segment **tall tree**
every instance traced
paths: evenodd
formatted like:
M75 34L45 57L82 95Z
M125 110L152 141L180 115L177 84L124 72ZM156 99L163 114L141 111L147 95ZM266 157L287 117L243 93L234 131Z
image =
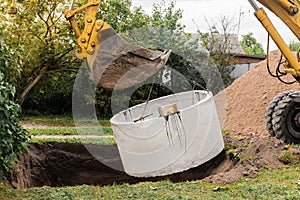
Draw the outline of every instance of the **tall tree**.
M20 53L19 61L22 65L18 68L21 70L21 76L17 83L17 98L19 103L23 104L32 88L44 78L51 76L55 76L59 77L62 73L66 72L71 74L76 72L82 61L74 57L74 50L76 47L76 40L69 24L64 17L63 12L69 9L69 1L61 0L54 0L48 1L44 0L26 1L13 1L4 1L0 2L3 9L0 10L0 18L3 19L0 23L4 28L4 32L9 34L4 35L4 39L13 51ZM115 28L119 32L124 32L133 28L144 26L148 20L148 16L139 8L131 10L131 0L119 0L121 1L110 0L101 2L99 11L96 16L100 19L103 19ZM75 7L85 4L87 2L79 0ZM84 12L79 14L77 19L83 21ZM78 25L82 28L82 22Z
M63 71L76 69L78 65L78 60L74 57L73 52L75 44L68 24L64 18L63 11L67 8L64 0L53 0L49 1L41 0L35 1L14 1L10 3L2 2L1 5L3 8L1 11L1 17L6 19L1 21L1 25L5 27L5 33L10 33L5 35L4 34L5 41L12 49L20 54L21 72L21 76L18 81L17 88L18 94L17 98L19 103L22 104L33 87L44 77L50 74L59 73Z

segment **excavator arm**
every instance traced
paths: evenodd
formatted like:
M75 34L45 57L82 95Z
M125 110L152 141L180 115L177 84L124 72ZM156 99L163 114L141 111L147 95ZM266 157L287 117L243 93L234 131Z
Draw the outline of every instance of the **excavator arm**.
M300 83L300 65L297 58L293 54L276 29L267 15L264 9L259 7L254 0L248 0L254 9L255 11L255 15L267 31L282 53L286 59L286 60L283 64L285 72L293 75L296 80ZM279 17L290 29L296 36L300 41L300 11L299 13L300 6L300 2L297 0L256 0L266 7Z
M143 81L150 77L160 70L166 63L172 51L161 52L159 51L153 51L134 45L128 43L119 36L111 26L102 20L96 18L96 14L102 1L100 0L89 0L86 4L73 10L73 0L70 11L65 12L65 17L69 20L77 38L77 43L79 47L79 51L74 52L76 56L81 59L86 58L88 63L88 67L90 71L90 76L98 85L107 89L122 89L130 87ZM85 10L84 23L84 27L82 31L79 28L75 19L75 15Z
M93 54L95 49L99 44L99 42L97 34L99 31L104 30L110 28L110 25L109 25L102 20L96 20L96 14L99 8L99 4L101 3L101 0L89 0L88 3L76 9L65 12L65 17L69 20L74 31L76 36L78 37L77 42L80 48L80 53L79 51L75 52L76 56L77 57L81 59ZM84 19L84 30L81 32L79 28L75 19L75 15L80 12L84 11L86 9L86 13ZM73 0L71 8L73 7Z

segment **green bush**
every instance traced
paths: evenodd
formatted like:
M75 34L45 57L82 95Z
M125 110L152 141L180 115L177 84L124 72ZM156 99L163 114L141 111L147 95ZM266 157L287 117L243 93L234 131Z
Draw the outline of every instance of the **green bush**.
M4 81L4 76L0 71L0 139L0 180L4 179L4 174L8 171L20 153L24 152L27 148L28 135L25 129L22 128L19 123L18 116L20 112L20 107L11 100L10 99L14 96L15 92L15 88L9 84Z

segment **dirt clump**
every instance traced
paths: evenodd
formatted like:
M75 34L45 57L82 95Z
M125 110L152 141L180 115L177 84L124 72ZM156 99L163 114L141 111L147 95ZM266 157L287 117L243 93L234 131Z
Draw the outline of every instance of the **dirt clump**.
M256 134L262 136L268 136L269 134L266 128L265 119L265 111L270 101L280 93L290 90L299 90L299 83L295 83L291 85L288 85L281 82L276 78L269 75L267 68L267 60L261 62L245 74L236 80L227 88L215 96L216 105L218 110L219 117L223 123L222 128L227 130L231 130L233 134L239 133L248 134ZM281 55L280 51L273 51L270 55L270 67L272 72L274 73ZM290 81L295 81L289 74L285 80ZM224 97L226 102L225 108L226 112L222 112L224 105Z
M257 177L258 173L261 169L277 169L283 167L284 163L280 159L281 154L285 148L285 144L281 141L275 138L271 138L265 137L263 138L256 135L250 136L244 136L240 135L233 137L228 135L224 137L226 145L225 149L227 153L231 156L232 160L236 161L232 167L217 174L210 176L205 179L206 181L211 182L218 184L224 184L231 183L243 177L249 177L253 178ZM300 149L294 149L292 154L296 156Z

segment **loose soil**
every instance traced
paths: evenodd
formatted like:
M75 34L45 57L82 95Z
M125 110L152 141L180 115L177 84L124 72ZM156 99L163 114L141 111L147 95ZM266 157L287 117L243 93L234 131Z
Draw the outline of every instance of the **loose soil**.
M282 83L276 78L270 76L267 69L267 61L262 61L248 72L236 80L228 87L216 96L215 97L219 117L222 124L222 129L229 130L234 134L241 133L248 135L255 134L262 136L268 136L269 134L266 128L265 117L265 111L270 101L280 93L290 90L300 90L299 83L289 85ZM270 55L270 67L273 74L275 70L281 55L280 51L273 51ZM290 81L294 81L293 77L289 75L283 80ZM224 102L226 102L225 109L224 108Z
M224 135L225 147L224 151L215 158L200 166L183 172L164 177L146 178L138 178L132 177L121 171L115 170L100 162L88 152L84 145L79 144L63 143L30 144L28 153L23 155L9 176L7 183L14 188L21 188L42 186L46 185L51 186L68 186L85 184L98 185L106 185L126 183L135 183L143 181L158 181L167 179L175 182L182 181L203 179L206 181L221 184L231 183L242 177L256 177L258 173L261 169L275 169L283 167L286 164L300 164L300 148L295 148L287 146L281 141L270 137L265 127L264 113L269 102L279 93L289 90L299 89L299 84L286 85L269 75L266 68L266 61L260 63L219 94L215 96L216 103L220 119L225 119L222 128L230 131L230 133ZM90 145L89 148L93 148L97 152L104 152L107 157L103 160L111 166L117 166L122 165L120 157L116 150L117 146L113 145L99 146L101 145ZM279 50L271 53L271 60L270 65L272 69L275 69L280 56ZM221 112L224 100L224 93L226 97L225 112Z

